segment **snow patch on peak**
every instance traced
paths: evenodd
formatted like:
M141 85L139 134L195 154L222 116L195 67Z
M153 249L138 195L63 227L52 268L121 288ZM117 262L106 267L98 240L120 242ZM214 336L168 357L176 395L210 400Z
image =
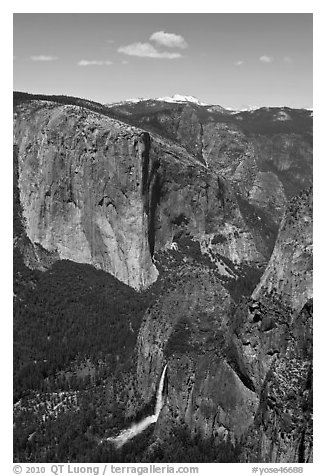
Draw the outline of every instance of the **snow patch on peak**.
M225 109L228 111L230 111L230 114L237 114L243 112L248 112L252 113L261 108L261 106L256 106L252 105L254 106L248 106L240 107L239 109L235 109L226 107Z
M181 103L190 102L198 105L205 106L209 105L199 100L195 97L190 95L184 95L176 94L171 97L169 96L160 97L155 99L155 100L173 103Z
M126 100L118 102L109 103L105 104L109 107L132 104L136 104L141 102L150 101L156 101L172 103L191 103L202 106L207 106L208 104L203 102L199 100L195 97L190 95L185 95L175 94L172 96L167 96L155 98L133 98Z
M150 100L149 98L131 98L131 99L115 102L107 103L106 106L110 107L123 105L126 104L137 104L137 103Z

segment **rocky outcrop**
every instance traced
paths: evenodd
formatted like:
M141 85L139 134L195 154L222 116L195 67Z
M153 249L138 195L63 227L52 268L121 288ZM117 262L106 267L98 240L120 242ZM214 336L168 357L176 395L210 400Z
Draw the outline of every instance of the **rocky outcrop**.
M138 337L137 384L144 403L149 402L155 392L157 379L164 365L168 364L166 405L162 413L158 433L161 438L168 437L170 429L176 424L186 424L193 435L197 433L205 437L213 437L220 441L228 437L234 439L239 437L251 426L259 402L249 377L240 367L236 368L233 364L232 351L229 347L228 333L234 303L227 290L223 287L213 271L202 268L185 267L172 278L176 285L165 290L147 313Z
M287 344L279 348L278 358L272 360L261 387L259 408L256 414L254 423L246 435L246 440L242 450L242 461L259 462L293 462L304 463L313 461L313 455L312 451L313 443L312 408L313 403L312 396L312 303L310 299L301 310L293 315L288 327L286 338Z
M282 222L274 251L267 267L246 308L239 305L234 317L233 340L240 360L253 382L260 401L253 425L248 432L242 455L243 461L278 462L312 462L312 196L310 188L291 201Z
M253 294L253 299L259 299L265 293L269 294L274 293L281 296L284 303L285 303L295 310L301 309L308 299L312 298L312 212L312 190L308 189L292 200L282 221L273 253L263 276L259 284Z

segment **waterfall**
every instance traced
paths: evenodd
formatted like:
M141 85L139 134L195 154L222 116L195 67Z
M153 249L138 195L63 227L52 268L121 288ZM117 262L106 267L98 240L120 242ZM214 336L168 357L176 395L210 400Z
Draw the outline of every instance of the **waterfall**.
M165 365L164 369L163 369L159 385L157 392L156 403L155 407L155 411L156 421L163 406L164 401L163 396L163 392L165 375L167 367L167 365Z
M156 396L155 414L146 417L138 423L134 423L129 428L124 430L116 437L110 437L106 440L112 442L119 448L125 444L126 442L145 430L149 426L157 421L159 415L164 403L163 392L164 386L164 382L167 366L166 364L162 372Z

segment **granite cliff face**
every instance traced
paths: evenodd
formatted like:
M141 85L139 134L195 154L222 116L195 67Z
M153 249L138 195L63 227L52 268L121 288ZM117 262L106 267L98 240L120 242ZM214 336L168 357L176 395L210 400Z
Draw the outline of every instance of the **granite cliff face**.
M312 238L313 233L312 226L312 189L304 191L290 202L286 212L281 223L279 232L272 256L259 284L252 295L254 299L258 298L265 293L270 294L274 293L282 296L282 301L295 310L300 310L313 295L312 284L312 245L313 247Z
M242 355L246 357L256 381L260 383L260 405L255 417L255 423L249 432L243 455L245 461L268 461L282 462L289 461L312 462L312 431L312 317L313 311L312 294L312 189L307 189L302 192L290 202L282 221L273 253L264 274L252 295L252 300L249 306L250 315L260 330L260 338L258 343L250 327L250 321L242 318L242 322L247 324L236 329L236 333L242 344ZM256 354L258 358L254 365L252 358Z
M19 108L15 123L15 140L18 150L20 200L25 221L27 234L32 243L40 244L44 249L58 254L60 258L94 265L112 274L135 288L146 287L156 279L157 271L151 259L147 237L148 221L148 196L150 165L146 164L149 145L146 136L142 132L76 106L64 106L36 101Z

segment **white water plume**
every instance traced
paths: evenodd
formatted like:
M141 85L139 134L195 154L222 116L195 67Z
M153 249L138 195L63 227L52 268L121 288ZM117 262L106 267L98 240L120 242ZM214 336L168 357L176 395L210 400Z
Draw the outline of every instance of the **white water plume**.
M119 448L123 446L126 442L145 430L149 426L157 421L158 417L163 406L164 401L163 394L164 382L167 366L166 364L163 370L157 392L156 398L155 413L152 415L146 417L142 420L140 422L132 424L129 428L124 430L116 437L110 437L106 440L112 442Z

